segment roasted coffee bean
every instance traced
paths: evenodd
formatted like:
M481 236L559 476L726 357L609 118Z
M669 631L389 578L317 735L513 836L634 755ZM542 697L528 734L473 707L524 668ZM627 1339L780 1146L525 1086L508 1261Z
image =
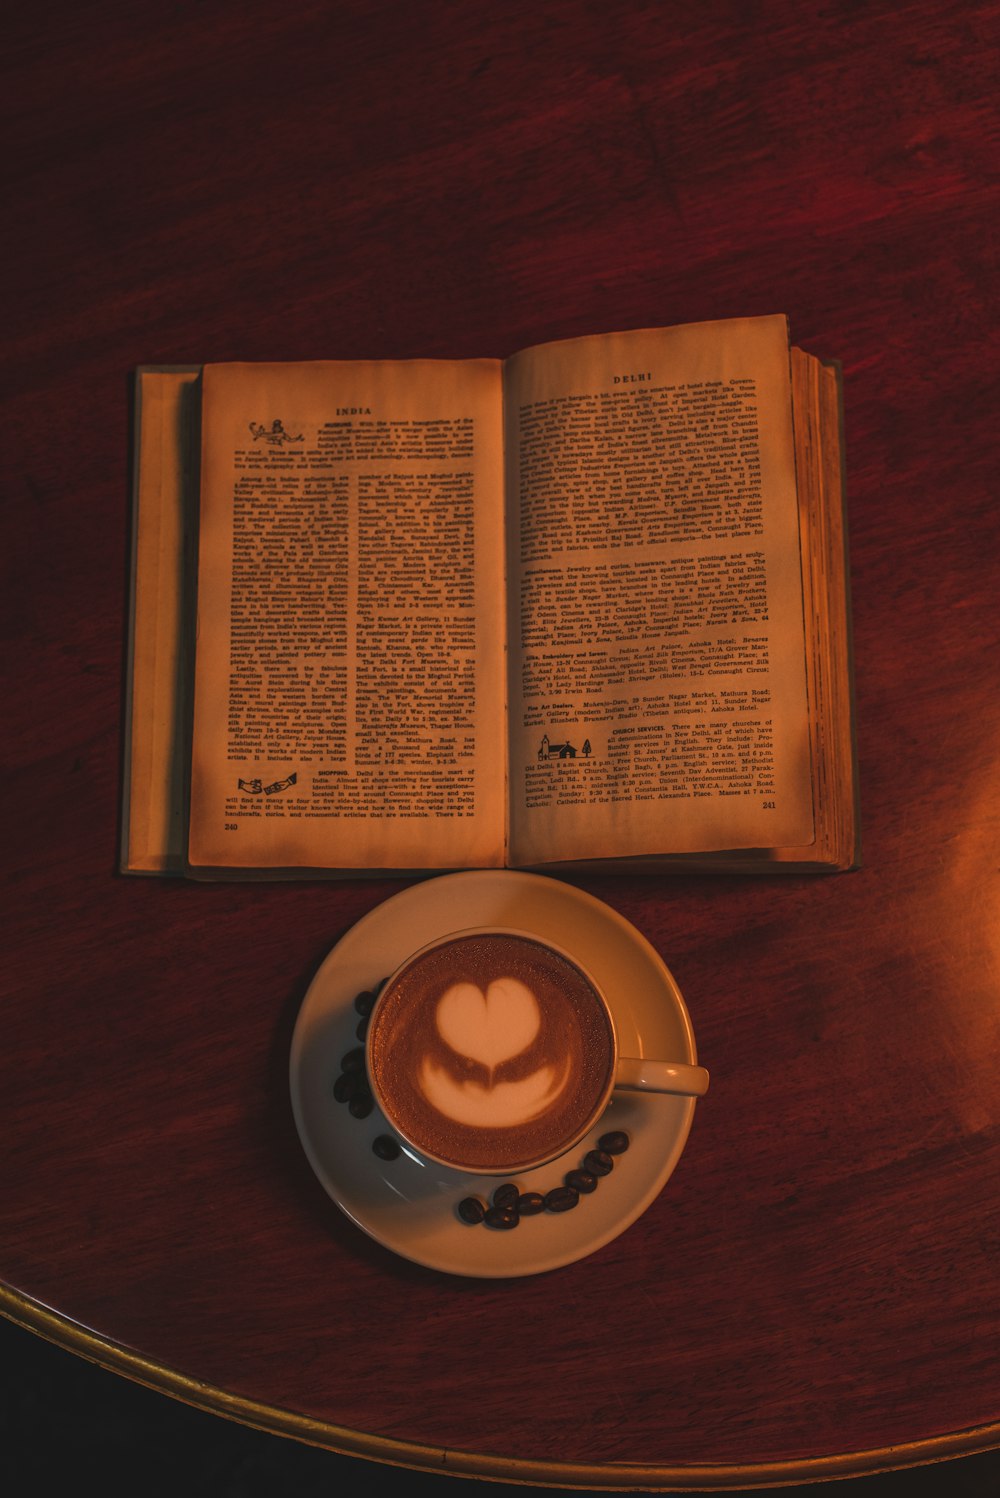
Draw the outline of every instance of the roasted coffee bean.
M333 1091L335 1099L340 1102L349 1102L363 1091L367 1091L367 1083L363 1074L354 1072L342 1072L337 1078L334 1084Z
M343 1056L341 1062L341 1070L348 1073L362 1072L365 1068L365 1050L361 1047L357 1047Z
M358 1024L355 1032L357 1039L364 1041L366 1037L369 1023L367 1015L361 1019Z
M500 1208L516 1207L519 1195L518 1187L511 1182L497 1187L493 1193L492 1200L493 1205Z
M352 1116L359 1119L367 1117L371 1112L374 1106L374 1101L372 1095L367 1089L352 1097L348 1104L348 1109Z
M544 1200L546 1209L551 1212L560 1213L576 1207L579 1201L579 1192L568 1184L560 1187L554 1188L547 1193Z
M459 1202L457 1209L458 1215L464 1222L474 1225L482 1222L486 1214L486 1208L483 1202L477 1197L468 1197Z
M584 1170L577 1169L569 1172L565 1178L566 1184L582 1194L590 1194L596 1190L598 1183L596 1176Z
M401 1150L399 1143L389 1135L378 1135L372 1143L373 1154L385 1161L392 1161L399 1157Z
M630 1142L628 1134L623 1131L613 1131L603 1134L598 1141L599 1150L611 1155L623 1154L628 1148Z
M370 1014L375 1002L376 996L375 992L369 990L365 990L358 993L354 1000L354 1006L357 1012L365 1018Z
M602 1150L592 1150L587 1153L584 1160L584 1170L598 1177L607 1176L614 1168L614 1162L610 1154Z
M545 1207L545 1197L537 1191L532 1191L520 1194L517 1200L517 1210L521 1216L532 1216L541 1213Z
M518 1226L519 1218L516 1208L512 1206L503 1207L491 1206L485 1213L484 1221L488 1227L500 1230L509 1230Z

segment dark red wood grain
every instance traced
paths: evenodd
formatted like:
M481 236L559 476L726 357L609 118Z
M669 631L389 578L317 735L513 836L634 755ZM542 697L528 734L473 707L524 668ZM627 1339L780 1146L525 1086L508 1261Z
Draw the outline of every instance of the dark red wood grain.
M449 1466L592 1482L637 1472L668 1486L681 1468L752 1479L776 1462L808 1476L839 1456L856 1469L888 1464L895 1446L928 1454L1000 1444L1000 975L997 410L998 4L910 4L480 4L98 4L24 9L5 23L4 293L2 622L3 1047L0 1051L0 1273L8 1312L84 1328L116 1355L315 1422L317 1440ZM322 1194L297 1144L285 1084L291 1028L310 975L336 938L401 881L219 887L118 877L116 867L128 537L128 371L137 364L210 360L503 355L535 342L596 331L787 311L796 343L843 362L865 867L835 879L581 879L649 936L679 979L713 1080L676 1176L634 1228L590 1259L534 1281L459 1282L407 1264L365 1239Z

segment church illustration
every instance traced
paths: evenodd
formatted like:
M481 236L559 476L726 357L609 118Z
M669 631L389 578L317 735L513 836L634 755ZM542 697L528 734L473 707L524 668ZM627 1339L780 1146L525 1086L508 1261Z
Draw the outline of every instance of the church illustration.
M540 743L537 756L540 761L553 758L564 759L576 759L578 751L575 746L568 740L558 743L551 742L547 734L544 734ZM584 744L582 751L585 757L589 757L591 750L589 739Z

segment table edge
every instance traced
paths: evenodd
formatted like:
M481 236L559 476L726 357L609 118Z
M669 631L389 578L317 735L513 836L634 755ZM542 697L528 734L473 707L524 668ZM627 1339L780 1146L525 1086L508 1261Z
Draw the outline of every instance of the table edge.
M1000 1448L1000 1421L908 1443L817 1457L759 1463L703 1464L566 1463L518 1459L434 1447L372 1435L245 1398L189 1376L109 1340L0 1281L0 1315L66 1351L178 1401L243 1425L350 1457L436 1474L545 1486L620 1491L638 1488L663 1492L718 1489L742 1489L868 1475L934 1463Z

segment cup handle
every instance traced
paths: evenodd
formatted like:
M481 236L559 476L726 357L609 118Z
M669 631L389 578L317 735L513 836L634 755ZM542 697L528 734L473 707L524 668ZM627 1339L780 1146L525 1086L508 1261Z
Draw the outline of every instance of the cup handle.
M642 1057L619 1056L614 1087L626 1090L649 1091L695 1097L704 1096L709 1084L709 1072L701 1066Z

